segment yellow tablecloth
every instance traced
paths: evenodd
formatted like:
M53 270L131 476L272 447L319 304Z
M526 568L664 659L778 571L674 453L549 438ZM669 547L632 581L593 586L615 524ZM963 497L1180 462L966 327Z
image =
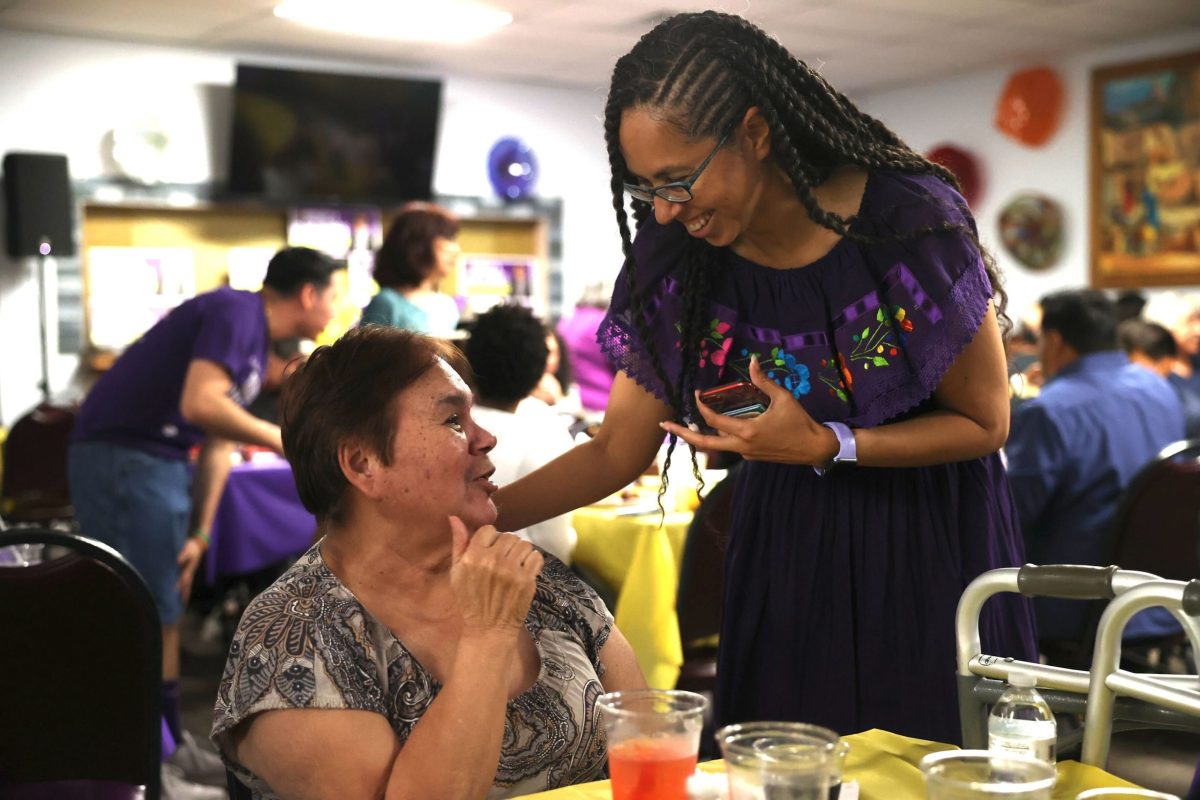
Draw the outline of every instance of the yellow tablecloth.
M872 730L845 737L851 746L846 764L845 779L858 781L861 800L926 800L924 781L918 766L921 758L930 753L953 748L948 745L910 738L880 730ZM1133 785L1094 767L1067 760L1058 764L1058 779L1053 795L1054 800L1073 800L1079 792L1089 788L1108 787L1129 787ZM609 781L599 781L526 796L523 800L610 800L611 792ZM724 763L715 761L700 765L706 771L721 771Z
M592 570L619 590L614 616L617 626L629 641L650 687L668 689L674 687L683 658L675 604L684 541L692 516L690 512L668 513L660 526L659 513L634 516L619 516L620 507L592 507L576 510L572 516L572 524L579 536L572 560Z

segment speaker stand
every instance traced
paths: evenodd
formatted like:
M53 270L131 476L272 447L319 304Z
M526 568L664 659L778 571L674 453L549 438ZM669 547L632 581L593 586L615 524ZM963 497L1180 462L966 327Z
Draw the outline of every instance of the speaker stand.
M41 379L39 384L42 394L43 403L48 403L50 399L50 372L49 353L46 278L47 260L51 250L50 242L43 238L39 247L39 254L37 258L38 300L40 340L41 348Z

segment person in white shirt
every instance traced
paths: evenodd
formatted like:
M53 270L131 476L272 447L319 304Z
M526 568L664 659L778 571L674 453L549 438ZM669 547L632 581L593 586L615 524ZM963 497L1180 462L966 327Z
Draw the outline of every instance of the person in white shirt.
M573 442L564 418L542 402L523 402L539 383L545 370L548 352L544 325L528 310L520 305L496 305L477 318L464 349L476 378L476 407L473 413L480 424L496 436L497 444L489 456L497 469L493 481L504 486L533 471L572 447ZM570 564L576 537L566 514L514 532Z

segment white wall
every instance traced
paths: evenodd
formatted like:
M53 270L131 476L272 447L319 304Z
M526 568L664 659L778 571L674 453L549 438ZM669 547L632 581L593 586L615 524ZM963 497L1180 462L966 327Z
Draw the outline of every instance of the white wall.
M172 183L203 183L225 175L230 94L238 58L233 55L94 40L0 31L0 153L21 150L67 154L74 181L113 175L107 147L112 130L156 117L169 122L174 135L163 180ZM572 303L587 282L615 276L622 256L608 194L608 169L601 124L604 88L588 91L444 77L443 113L434 181L436 194L492 196L486 173L486 155L500 136L517 135L529 142L541 165L536 194L563 200L564 300ZM40 358L33 260L16 263L0 254L0 424L9 424L39 400ZM283 60L247 54L243 60L374 74L389 74L376 64ZM72 356L53 357L51 387L56 392L65 388L78 361Z
M924 153L940 143L954 143L976 154L985 176L984 196L974 209L982 241L996 255L1006 279L1010 314L1015 320L1048 292L1056 289L1089 285L1088 211L1090 71L1095 67L1200 49L1200 29L1187 29L1168 36L1144 40L1042 63L1057 69L1066 88L1066 103L1060 131L1041 148L1029 148L1006 137L994 127L995 105L1012 71L1037 64L1015 64L999 69L977 72L939 82L871 94L855 98L862 109L884 121L913 148ZM1047 271L1035 274L1008 256L1000 242L997 225L1000 209L1015 193L1030 190L1040 192L1060 202L1065 214L1065 247L1059 264Z
M1023 64L860 97L860 105L886 122L915 148L924 151L941 142L954 142L978 153L986 174L985 194L976 211L982 237L998 256L1007 278L1011 312L1018 316L1048 290L1087 283L1088 74L1093 67L1200 47L1200 29L1065 58L1051 63L1062 75L1068 94L1062 129L1044 148L1034 150L1012 142L993 128L994 104L1010 72ZM111 130L156 115L174 121L174 154L163 179L181 183L205 182L225 173L229 94L237 58L232 55L93 40L0 32L0 153L24 150L67 153L76 181L112 174L104 143ZM499 83L445 76L444 109L435 174L436 193L490 196L485 167L487 150L500 135L519 135L528 141L541 161L538 195L563 199L564 298L570 303L588 282L614 277L621 257L607 189L608 173L600 123L605 87L587 91ZM15 263L0 255L0 424L9 424L37 401L40 370L33 262ZM1061 264L1050 271L1035 275L1016 264L1000 247L995 225L1000 206L1015 192L1032 188L1062 202L1067 218L1067 240ZM247 55L246 61L386 74L378 65L272 59ZM77 364L72 356L53 357L51 389L62 390Z

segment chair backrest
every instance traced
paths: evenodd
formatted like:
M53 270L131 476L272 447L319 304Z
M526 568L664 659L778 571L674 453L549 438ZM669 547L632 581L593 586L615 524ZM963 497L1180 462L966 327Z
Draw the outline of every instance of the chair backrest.
M11 520L38 521L72 517L67 478L67 457L69 441L76 415L75 406L42 403L16 421L4 442L4 468L0 490L5 515Z
M1200 576L1200 439L1180 441L1165 448L1152 462L1141 469L1124 493L1110 527L1100 562L1115 564L1123 569L1149 572L1167 579L1187 581Z
M740 464L734 465L723 479L710 489L698 508L689 527L682 557L676 603L681 639L686 652L690 643L707 639L718 634L720 628L724 549L729 527L735 481Z
M0 706L0 785L69 780L112 781L146 787L145 798L157 800L160 790L161 740L161 624L150 592L140 575L115 551L102 543L69 533L35 528L0 531L0 545L46 545L45 559L25 566L0 565L0 686L5 694Z
M226 774L227 790L230 800L253 800L253 792L236 777L233 772L227 769Z

